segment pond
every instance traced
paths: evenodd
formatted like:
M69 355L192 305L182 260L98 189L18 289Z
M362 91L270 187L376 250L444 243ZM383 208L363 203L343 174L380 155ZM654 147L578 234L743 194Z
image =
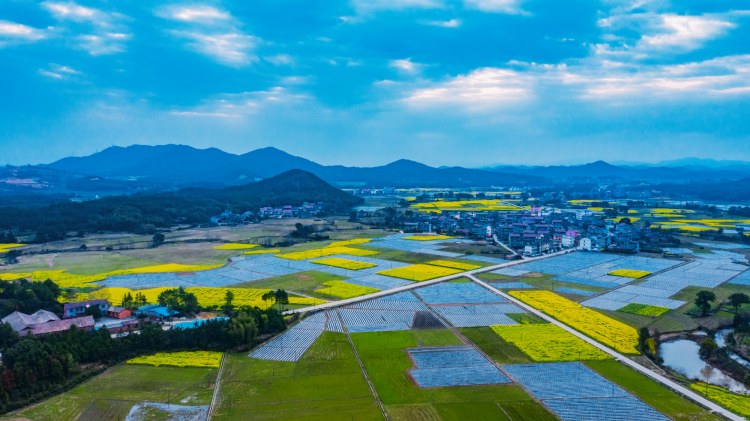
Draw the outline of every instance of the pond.
M709 365L700 358L699 351L699 346L696 342L684 339L679 339L662 343L659 348L659 354L664 361L664 365L689 378L698 380L723 387L733 392L738 393L750 394L750 390L741 383L728 376L721 371Z
M714 336L714 340L719 347L721 348L726 346L726 337L734 331L734 329L730 328L728 329L723 329L717 332ZM729 357L740 364L746 367L750 368L750 361L749 361L734 353L728 350Z

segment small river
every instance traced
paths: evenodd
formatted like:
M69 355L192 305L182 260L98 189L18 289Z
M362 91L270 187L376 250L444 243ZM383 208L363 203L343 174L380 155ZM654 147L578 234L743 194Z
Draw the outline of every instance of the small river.
M683 339L675 340L662 343L659 347L659 354L664 361L664 365L685 376L691 379L696 379L711 384L718 385L736 393L750 394L750 390L744 385L728 376L721 371L709 365L700 358L699 351L699 345L694 341Z

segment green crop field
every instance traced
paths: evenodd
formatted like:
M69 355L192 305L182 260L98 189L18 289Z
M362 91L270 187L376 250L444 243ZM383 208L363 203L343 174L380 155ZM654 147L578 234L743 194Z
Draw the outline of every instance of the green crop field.
M67 392L22 410L12 415L36 421L53 420L123 420L135 403L144 402L170 403L180 405L209 405L214 389L217 370L209 368L156 367L124 364L115 367Z
M475 419L521 419L536 420L555 419L552 415L518 386L507 385L447 387L423 389L415 385L407 375L407 371L413 367L405 349L418 346L444 346L460 344L460 340L449 331L407 331L364 333L355 333L351 335L357 351L378 394L391 418L395 420L422 420L435 419L452 420ZM522 413L524 417L510 418L510 413Z
M244 354L230 355L227 361L221 383L220 400L214 419L221 420L242 419L253 413L253 419L333 419L382 419L382 415L368 387L350 346L344 334L325 332L308 350L299 362L278 362L253 359Z
M616 361L610 360L606 361L589 361L585 364L606 378L620 386L664 414L675 420L718 420L723 419L712 414L654 381Z
M489 327L473 327L471 328L461 328L460 332L496 362L504 364L513 364L532 363L533 361L522 351L514 345L506 341L499 336Z
M316 289L327 288L323 283L331 281L342 281L347 279L346 277L317 271L306 271L259 280L236 284L232 287L243 287L259 289L283 289L289 291L293 291L314 296L319 298L331 300L331 297L315 294Z

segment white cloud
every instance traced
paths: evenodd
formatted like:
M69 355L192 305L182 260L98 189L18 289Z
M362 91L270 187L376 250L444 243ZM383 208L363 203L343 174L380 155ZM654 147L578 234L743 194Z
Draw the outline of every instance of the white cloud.
M442 0L352 0L352 5L358 14L367 14L379 11L390 10L423 9L429 9L442 8L445 6Z
M287 54L275 54L277 55L267 56L263 57L264 60L274 65L280 66L285 65L290 65L294 63L294 58Z
M259 39L242 31L239 22L227 11L209 6L172 6L155 10L156 15L177 23L179 28L167 30L169 34L184 41L187 48L206 56L224 65L238 67L245 66L255 61L257 57L252 53L258 43Z
M45 34L44 31L33 27L9 21L0 20L0 47L12 41L17 42L33 42L45 38Z
M48 78L57 79L65 79L72 76L80 75L80 72L70 67L56 64L52 64L46 69L39 69L38 73Z
M464 4L466 8L479 10L485 12L494 13L517 14L525 14L521 7L522 0L464 0Z
M79 35L71 36L70 39L75 41L76 46L92 55L105 55L118 53L126 51L126 42L133 37L127 31L128 29L124 22L128 17L116 12L110 12L83 6L71 1L66 2L50 1L41 2L41 7L48 11L53 17L64 24L69 25L69 22L73 22L75 27L62 28Z
M202 5L173 5L160 9L158 14L163 17L173 20L188 22L198 22L207 23L218 21L226 21L231 19L231 15L227 12L210 6Z
M304 94L290 92L286 87L277 86L263 91L255 91L232 94L225 94L215 98L207 100L199 106L185 109L174 110L169 113L176 116L199 117L242 120L247 117L265 109L278 105L285 105L302 102L312 98Z
M701 47L705 42L722 36L730 30L736 27L734 23L714 17L706 16L685 16L669 14L664 14L659 16L661 32L651 35L644 35L638 43L648 48L661 49L677 48L688 51L694 50Z
M533 78L523 73L508 69L494 68L482 68L465 75L460 75L443 82L436 83L431 86L419 88L412 90L405 99L406 103L413 106L428 106L452 104L458 104L470 109L483 109L520 103L533 98Z
M429 21L424 21L423 23L427 25L440 27L445 28L456 28L460 26L461 26L461 20L457 19L452 19L448 20L442 21L437 20Z
M400 72L408 74L415 74L420 72L421 65L412 61L408 59L402 59L394 60L390 61L389 65L393 68L397 69Z

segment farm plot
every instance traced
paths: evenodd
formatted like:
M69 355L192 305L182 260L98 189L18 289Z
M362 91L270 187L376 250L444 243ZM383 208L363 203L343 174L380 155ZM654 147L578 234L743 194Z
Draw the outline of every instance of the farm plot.
M75 419L88 420L125 419L132 408L145 402L169 403L196 408L210 404L218 369L212 368L174 367L162 366L158 367L139 365L121 364L66 392L35 405L18 411L14 416L35 420L71 420Z
M657 317L669 311L669 308L654 306L632 303L618 310L625 313L641 315L646 316Z
M516 277L522 276L527 274L531 272L530 271L522 269L518 269L514 266L515 267L510 267L498 269L491 272L491 273L503 275L507 276Z
M324 330L327 324L328 314L321 312L309 316L288 330L257 348L249 354L250 357L258 359L278 361L298 361L302 356L321 334Z
M464 254L444 251L440 249L445 247L445 242L448 241L458 242L463 240L451 239L421 236L420 240L407 240L408 235L402 234L396 234L376 239L370 245L380 248L430 255L453 258L454 257L462 257Z
M509 374L562 419L566 421L606 420L629 421L634 419L651 420L669 420L665 416L577 361L569 363L556 363L521 365L508 365L503 367Z
M525 313L522 309L474 282L448 283L438 284L414 290L430 307L434 311L443 317L455 327L471 327L507 324L517 324L515 320L509 317L508 314Z
M192 367L200 367L219 368L222 356L222 352L202 351L193 351L189 352L183 352L161 353L133 358L127 361L128 364L135 364L155 366Z
M598 360L609 359L608 355L566 331L552 324L544 323L525 324L498 326L491 326L492 330L504 340L514 345L530 357L533 361L540 362L569 361Z
M391 269L379 272L377 274L419 282L442 277L455 274L462 272L462 270L422 264L417 264L399 268Z
M214 246L214 250L246 250L255 248L259 246L258 244L240 243L228 243L220 245Z
M635 329L623 323L608 317L549 291L511 291L509 294L540 310L575 329L621 352L628 354L639 354L636 348L638 341L638 334Z
M323 258L325 259L314 260L310 262L313 263L322 265L331 266L344 269L353 270L360 270L375 267L378 265L372 263L352 260L343 258Z
M455 386L420 388L408 373L415 367L406 349L421 347L440 347L462 345L461 341L448 330L438 330L420 331L407 331L367 333L353 333L351 337L367 373L387 411L393 419L444 419L449 420L472 419L508 419L508 414L513 414L513 420L545 421L554 419L552 415L518 386L511 384L464 386Z
M322 284L326 287L315 291L317 293L341 299L345 299L374 293L380 291L380 289L363 286L342 281L329 281Z
M730 410L745 417L750 417L750 396L746 395L738 395L718 386L717 386L699 382L690 385L691 389L703 395Z
M433 260L426 263L433 266L438 266L462 270L467 271L479 268L482 266L480 265L460 262L448 260L437 260Z
M589 291L576 288L564 287L559 287L555 288L556 293L557 292L576 295L585 296L590 296L596 294L592 291Z
M510 383L509 379L493 364L472 347L468 346L454 346L452 347L439 347L413 348L407 350L415 366L409 373L416 383L423 388L434 387L503 384Z
M345 335L338 333L324 332L302 358L293 363L249 358L243 354L228 355L222 379L219 402L213 420L230 420L247 419L249 415L254 419L333 419L382 420L382 415L369 389Z
M304 260L331 256L340 254L344 255L359 256L370 256L378 253L373 251L345 246L330 246L324 248L295 252L285 253L277 255L279 257L291 260Z
M647 276L651 274L651 272L639 270L625 269L617 269L608 273L609 275L630 278L635 279L639 279Z
M341 318L344 327L350 332L374 332L408 330L415 327L415 320L429 316L434 319L431 324L437 327L443 327L442 323L431 315L428 308L415 296L409 291L399 293L348 305L335 311ZM427 323L423 319L421 323Z
M415 289L415 293L425 301L428 305L467 303L503 303L508 301L474 282L468 283L439 283L437 284Z

